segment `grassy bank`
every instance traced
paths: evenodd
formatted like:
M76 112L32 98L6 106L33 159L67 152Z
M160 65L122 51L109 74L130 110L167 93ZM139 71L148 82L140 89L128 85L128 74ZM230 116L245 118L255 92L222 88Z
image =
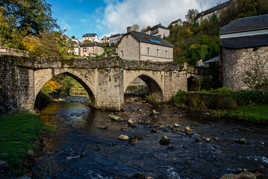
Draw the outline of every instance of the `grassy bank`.
M268 105L256 105L254 106L243 106L236 109L237 110L232 110L227 112L226 115L227 116L234 118L245 119L251 121L260 122L264 122L268 123Z
M39 135L43 132L51 132L56 129L49 127L44 124L39 120L38 121L38 116L30 113L21 113L17 114L3 116L0 116L0 160L8 162L9 166L13 172L17 175L21 175L28 171L25 166L25 162L29 154L33 153L35 149L34 142L38 140Z
M213 117L220 118L240 120L245 120L256 123L264 123L268 124L268 91L239 91L233 92L227 89L219 89L214 91L188 92L184 92L182 91L178 92L177 96L173 98L172 103L177 106L186 108L193 111L208 111Z

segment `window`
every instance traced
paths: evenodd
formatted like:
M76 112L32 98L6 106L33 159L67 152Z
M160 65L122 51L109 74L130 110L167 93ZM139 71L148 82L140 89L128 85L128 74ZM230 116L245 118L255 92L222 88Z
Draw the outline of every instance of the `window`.
M168 57L168 50L165 50L165 56Z
M124 55L123 50L121 50L121 55L123 58Z
M150 53L150 47L147 47L147 54L149 57Z
M86 48L83 48L83 49L84 54L87 50Z
M160 49L157 49L157 56L159 56Z

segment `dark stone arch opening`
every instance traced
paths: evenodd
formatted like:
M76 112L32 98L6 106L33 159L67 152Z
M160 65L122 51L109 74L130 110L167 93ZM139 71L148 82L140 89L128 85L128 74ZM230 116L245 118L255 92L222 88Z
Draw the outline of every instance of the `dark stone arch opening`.
M155 80L150 77L146 75L140 75L133 81L128 85L125 91L125 98L132 97L132 96L137 97L145 97L149 100L153 102L162 102L163 100L163 93L161 88ZM143 83L144 84L137 85L134 84L141 80ZM135 91L135 87L136 85L136 89ZM133 92L134 90L134 94Z
M189 76L191 77L187 78L187 87L188 91L196 91L200 90L200 83L199 79L193 76Z
M71 91L71 88L67 93L65 90L65 93L63 97L68 97L72 96L88 98L88 100L86 103L87 103L92 106L96 105L95 104L95 97L92 91L88 86L86 83L84 83L82 79L71 73L67 72L59 74L58 74L48 81L43 85L35 99L34 108L38 110L42 109L50 103L55 102L55 99L64 94L59 94L59 92L57 92L49 94L41 90L48 84L48 83L54 80L61 78L71 77L71 79L75 80L80 86L81 84L81 90L82 88L83 92L78 93ZM85 103L85 101L84 99L81 103ZM62 89L61 87L59 91L63 90Z

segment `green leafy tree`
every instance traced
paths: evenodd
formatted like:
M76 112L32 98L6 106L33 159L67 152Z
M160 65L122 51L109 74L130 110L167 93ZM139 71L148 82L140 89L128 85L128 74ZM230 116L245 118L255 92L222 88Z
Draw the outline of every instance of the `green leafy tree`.
M54 28L58 28L57 23L56 25L56 20L52 18L51 9L51 5L49 4L44 0L3 0L1 1L0 2L0 6L4 7L4 10L3 14L10 26L10 27L18 29L23 32L26 34L24 35L33 34L40 34L41 32L45 32L53 30Z

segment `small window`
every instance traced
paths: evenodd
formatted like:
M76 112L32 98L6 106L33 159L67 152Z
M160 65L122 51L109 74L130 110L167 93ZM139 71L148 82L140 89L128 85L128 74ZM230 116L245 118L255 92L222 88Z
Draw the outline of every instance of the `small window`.
M121 51L121 55L123 58L124 54L123 50L121 50Z
M157 49L157 56L159 56L160 49Z
M168 50L165 50L165 56L168 57Z
M147 55L150 55L150 49L151 48L147 47Z
M88 50L85 48L83 48L83 51L86 52Z

